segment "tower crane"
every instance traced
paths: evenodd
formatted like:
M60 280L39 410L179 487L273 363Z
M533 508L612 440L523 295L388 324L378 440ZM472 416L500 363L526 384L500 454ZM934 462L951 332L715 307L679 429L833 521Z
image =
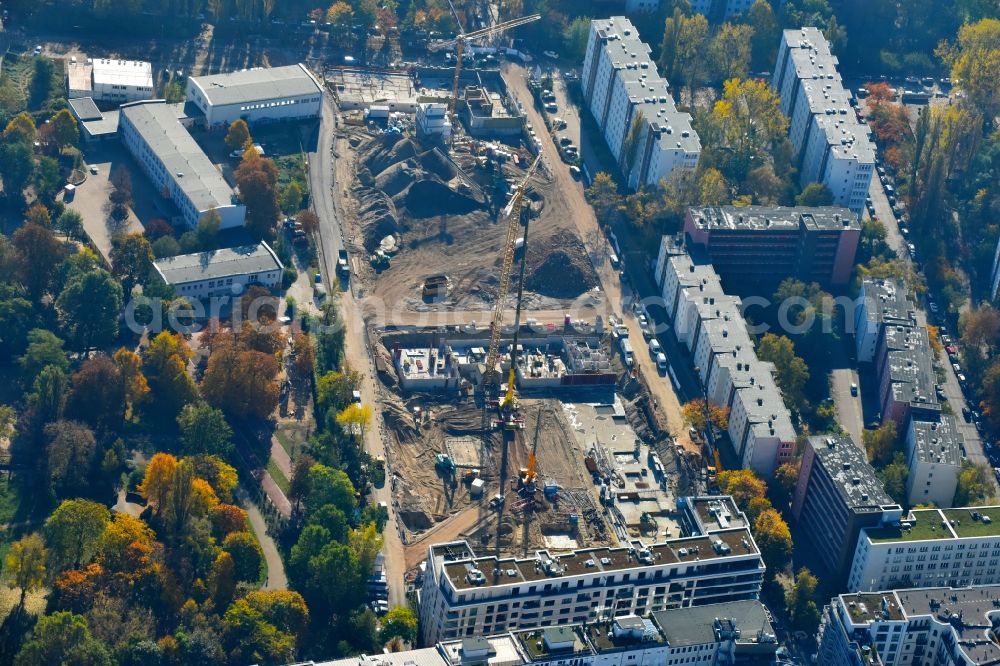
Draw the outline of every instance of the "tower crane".
M539 20L541 15L535 14L522 17L495 24L489 27L466 33L463 28L460 20L452 2L448 1L458 26L458 36L454 39L432 44L429 48L433 51L440 51L454 46L456 50L456 60L451 97L449 108L453 116L456 112L458 96L458 88L462 65L462 57L466 42L500 34L508 30Z

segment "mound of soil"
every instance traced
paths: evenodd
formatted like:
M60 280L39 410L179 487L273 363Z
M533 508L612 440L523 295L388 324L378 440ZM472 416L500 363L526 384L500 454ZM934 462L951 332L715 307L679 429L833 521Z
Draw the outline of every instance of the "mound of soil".
M469 194L463 194L455 191L445 184L436 179L424 179L413 183L406 189L405 193L394 197L396 204L405 208L410 215L416 218L421 218L445 215L464 215L484 207L482 203Z
M529 253L525 287L541 295L557 298L572 298L596 286L598 282L596 274L587 257L585 247L578 239L562 237L541 240L528 249Z
M394 201L378 189L357 188L356 194L359 205L359 211L364 237L364 244L367 251L372 252L379 244L382 238L388 235L398 233L402 230L399 225Z

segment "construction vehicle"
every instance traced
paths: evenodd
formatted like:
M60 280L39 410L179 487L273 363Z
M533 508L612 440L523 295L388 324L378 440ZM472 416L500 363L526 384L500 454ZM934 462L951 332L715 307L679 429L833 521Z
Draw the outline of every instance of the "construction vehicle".
M422 294L423 298L435 298L447 294L449 283L447 275L443 274L438 274L427 277L423 285Z
M538 475L537 468L537 460L536 455L541 423L542 409L540 405L537 416L532 449L529 453L527 467L521 469L519 475L519 488L529 489L533 492L535 483Z
M445 454L436 454L436 458L435 467L443 474L447 476L454 476L456 469L456 465L449 455Z
M458 26L458 37L452 40L434 43L428 47L433 51L438 51L448 48L455 47L455 68L451 98L449 104L449 110L454 121L457 106L459 81L463 62L463 54L466 42L493 36L500 34L510 29L524 25L541 19L541 14L535 14L499 23L489 27L467 33L463 29L460 18L451 1L448 1Z

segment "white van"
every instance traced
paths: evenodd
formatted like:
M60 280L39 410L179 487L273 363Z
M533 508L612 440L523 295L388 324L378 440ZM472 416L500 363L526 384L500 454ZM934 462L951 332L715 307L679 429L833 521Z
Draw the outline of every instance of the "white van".
M658 370L662 373L666 373L667 369L667 359L664 353L660 352L656 354L656 361Z
M649 348L651 356L656 357L662 350L661 346L657 339L654 338L649 341Z
M625 365L630 368L634 365L634 353L630 342L627 337L619 338L619 344Z

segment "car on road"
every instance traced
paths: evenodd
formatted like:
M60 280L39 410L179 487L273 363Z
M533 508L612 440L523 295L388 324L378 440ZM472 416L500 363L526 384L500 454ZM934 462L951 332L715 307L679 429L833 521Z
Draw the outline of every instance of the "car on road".
M41 45L37 45L34 49L33 53L34 53L35 57L41 54L43 49Z
M560 137L559 138L559 144L562 146L568 146L572 145L572 140L570 137L566 136L562 136Z
M957 373L957 378L961 387L965 390L966 386L967 379L965 375L961 373Z
M962 369L959 363L953 361L952 366L956 374L961 373Z
M553 102L548 102L544 104L544 110L550 113L558 112L558 106Z
M667 360L665 355L661 352L656 355L656 362L658 371L662 374L665 374L667 370Z
M858 387L857 383L853 382L852 382L850 386L850 392L852 396L857 396L858 394Z
M97 175L99 172L99 168L95 165L91 165L89 168L89 172L93 175Z
M570 173L575 179L579 179L582 175L582 170L577 165L572 165L568 168Z
M649 348L651 356L654 357L662 351L659 341L654 338L649 341Z

